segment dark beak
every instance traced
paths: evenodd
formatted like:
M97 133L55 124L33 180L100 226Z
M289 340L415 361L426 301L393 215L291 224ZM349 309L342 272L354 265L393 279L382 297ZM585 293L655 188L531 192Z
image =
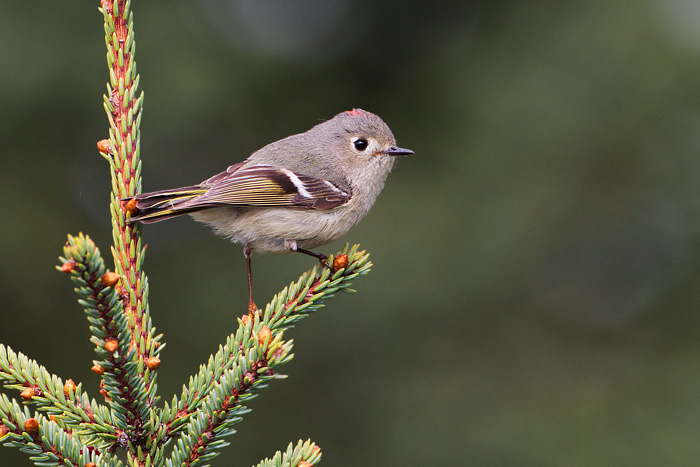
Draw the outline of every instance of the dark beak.
M384 151L384 154L394 156L398 156L414 154L413 150L400 148L393 146Z

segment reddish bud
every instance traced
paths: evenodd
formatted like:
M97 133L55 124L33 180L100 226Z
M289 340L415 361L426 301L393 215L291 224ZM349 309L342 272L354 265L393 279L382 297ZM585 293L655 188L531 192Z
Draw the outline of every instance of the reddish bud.
M64 393L67 397L72 389L73 394L74 392L75 394L76 386L76 385L72 379L68 379L64 385Z
M10 432L9 428L3 424L0 424L0 438L1 438Z
M36 418L29 418L24 422L24 427L25 431L31 434L35 434L38 432L39 428L39 424Z
M52 414L50 415L49 416L50 421L55 422L53 423L57 423L58 420L56 416Z
M313 450L315 452L319 452L321 450L320 446L316 445L314 445Z
M145 364L148 369L154 371L152 370L156 370L160 367L161 361L159 358L155 357L150 357L145 360Z
M246 314L241 317L241 320L244 326L247 326L250 322L250 316Z
M267 326L263 326L261 330L259 331L258 336L258 340L260 344L264 344L265 341L270 339L272 334L270 330Z
M114 338L109 338L105 340L104 348L109 352L115 352L118 348L118 344L119 346L118 340Z
M111 287L115 285L119 282L120 278L120 277L117 273L113 272L108 272L103 275L101 279L102 285L103 285L107 287Z
M134 198L130 198L124 205L124 210L129 213L133 215L137 213L138 213L139 210L137 206L137 200Z
M334 272L347 267L349 262L348 256L345 254L341 254L334 258L333 262L333 266L332 268Z
M85 467L96 467L96 464L93 462L89 462L85 464Z
M112 154L112 152L109 140L105 139L104 139L97 142L97 150L104 154Z
M312 467L313 464L310 463L306 461L301 461L297 464L298 466L299 467Z
M96 363L92 366L91 370L95 373L99 375L103 375L105 372L105 368L100 365Z
M22 391L20 395L23 399L27 400L31 400L34 396L40 395L41 391L37 389L39 388L33 387L28 387Z
M75 261L68 261L64 263L63 263L61 267L61 271L65 273L69 273L73 271L74 270L76 265Z

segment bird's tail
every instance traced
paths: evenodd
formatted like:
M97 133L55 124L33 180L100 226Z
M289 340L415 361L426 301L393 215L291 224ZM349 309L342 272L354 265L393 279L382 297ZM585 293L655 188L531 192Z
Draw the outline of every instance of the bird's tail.
M140 194L130 198L123 199L128 203L135 199L135 211L128 221L129 222L154 223L200 209L202 207L188 207L187 202L206 192L208 188L200 186L192 186Z

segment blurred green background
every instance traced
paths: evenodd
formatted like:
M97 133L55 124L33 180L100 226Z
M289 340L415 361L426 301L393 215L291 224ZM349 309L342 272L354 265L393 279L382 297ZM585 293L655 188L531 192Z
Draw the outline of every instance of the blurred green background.
M291 332L297 357L284 369L290 378L275 383L250 405L253 409L214 465L250 465L301 438L311 438L324 449L322 465L518 465L696 465L700 454L700 267L698 242L700 203L700 3L694 0L494 1L449 2L341 0L134 1L138 69L146 96L141 135L145 191L197 183L267 144L355 106L376 112L392 127L399 145L417 153L399 161L371 214L343 239L370 250L375 267L370 275L354 283L358 294L342 294ZM0 3L0 126L2 225L0 240L0 340L96 395L98 380L89 370L94 356L86 323L67 278L54 270L66 233L88 232L109 257L108 168L94 144L108 134L102 99L108 77L99 3L5 0ZM153 318L167 345L159 375L161 395L169 400L233 329L247 302L243 252L186 217L144 228ZM259 256L254 263L257 302L263 302L315 263L303 255ZM22 453L2 448L0 465L31 465ZM323 248L337 252L343 241Z

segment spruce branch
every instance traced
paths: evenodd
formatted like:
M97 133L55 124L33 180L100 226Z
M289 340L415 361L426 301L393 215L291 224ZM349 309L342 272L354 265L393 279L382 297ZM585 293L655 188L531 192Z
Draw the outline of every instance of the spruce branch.
M126 213L120 200L141 191L140 128L143 93L137 96L139 77L136 73L136 64L134 59L135 45L133 29L133 15L130 9L130 1L103 0L101 10L104 15L108 65L110 73L110 82L107 86L108 93L104 97L104 106L110 123L109 140L98 143L98 147L110 163L112 187L110 206L112 221L113 245L112 250L116 272L120 276L126 296L124 311L127 316L132 333L130 345L145 359L157 355L157 339L146 346L144 341L154 334L147 308L147 279L141 268L146 250L141 245L141 224L126 224Z
M109 139L97 145L110 163L112 186L110 208L112 220L113 245L112 250L116 272L122 282L123 312L130 333L121 334L121 339L111 342L111 347L118 347L118 358L126 361L124 371L115 371L115 377L102 379L124 432L129 439L142 439L143 427L151 418L149 410L156 401L156 374L147 368L146 362L153 358L157 358L160 351L160 338L152 325L148 305L148 281L141 268L146 250L141 246L141 225L126 223L126 213L120 200L141 191L140 128L143 93L137 96L139 78L134 58L135 46L133 27L133 14L130 8L130 0L102 0L101 4L104 21L107 61L110 73L110 82L107 87L108 95L104 95L104 103L110 124ZM105 367L106 375L110 373L110 369Z
M96 423L95 414L97 403L89 400L86 394L82 393L81 385L65 383L57 376L49 373L44 367L21 353L16 353L0 343L0 380L5 387L22 391L21 396L26 404L36 405L37 410L49 414L55 422L69 430L77 430Z
M63 265L56 268L71 275L71 279L77 286L75 290L87 316L92 334L91 340L96 346L95 350L99 358L95 363L101 367L103 394L106 399L122 401L129 395L124 393L125 389L132 385L125 381L133 371L134 350L130 347L131 337L131 329L123 312L124 307L112 276L107 271L99 250L89 237L81 233L77 237L69 236L64 249L64 256L59 258ZM119 429L126 430L126 423L121 423ZM124 409L120 403L116 409Z
M145 249L141 242L141 225L126 223L133 206L121 201L141 191L140 124L143 94L137 94L139 80L134 59L135 44L130 0L102 0L100 10L103 15L110 80L103 100L110 126L108 139L97 142L100 153L109 162L111 182L110 211L112 221L114 272L108 270L97 246L87 235L68 236L57 269L69 275L89 323L96 355L92 369L101 377L100 391L106 403L98 403L70 379L64 381L28 357L0 344L0 385L20 393L17 400L0 393L0 442L28 453L37 465L61 465L87 467L124 465L115 455L116 449L125 449L129 467L204 465L229 443L224 438L235 433L234 427L250 409L245 405L273 380L285 377L278 370L292 359L293 340L284 340L284 332L320 307L339 290L349 291L350 282L370 271L369 255L354 245L329 258L332 268L316 266L276 295L263 311L251 312L238 319L238 327L183 388L182 394L159 407L156 380L163 345L152 324L148 302L148 280L142 269ZM257 465L261 467L280 466L310 467L320 461L320 449L310 441L300 441ZM29 404L38 412L32 416L29 412Z
M39 414L31 416L26 405L22 411L16 401L10 401L4 394L0 394L0 439L6 446L15 447L30 455L30 459L38 465L51 466L59 466L72 465L87 466L91 462L95 465L107 465L101 461L102 456L98 451L84 446L59 424ZM121 466L120 461L107 464L113 466Z
M274 455L272 459L266 459L260 462L256 467L285 467L289 466L306 467L310 467L320 461L321 456L321 452L320 448L309 440L305 441L300 440L295 447L291 442L284 453L279 451Z
M301 276L297 282L291 284L276 295L266 307L262 315L254 315L255 321L251 323L250 315L244 315L240 322L237 332L229 336L225 346L219 348L218 352L210 357L207 365L202 365L198 374L190 377L188 386L184 387L180 399L174 399L171 406L177 408L172 414L172 418L166 421L173 434L184 429L182 420L198 409L205 396L228 369L238 354L248 352L255 344L255 340L247 337L265 329L270 330L273 342L285 330L290 328L297 322L323 306L323 301L331 297L339 290L351 291L349 287L352 280L367 273L372 265L366 252L358 250L358 244L349 249L347 245L335 258L343 258L347 261L346 266L333 272L328 268L317 266ZM334 256L329 256L329 263L334 264Z

